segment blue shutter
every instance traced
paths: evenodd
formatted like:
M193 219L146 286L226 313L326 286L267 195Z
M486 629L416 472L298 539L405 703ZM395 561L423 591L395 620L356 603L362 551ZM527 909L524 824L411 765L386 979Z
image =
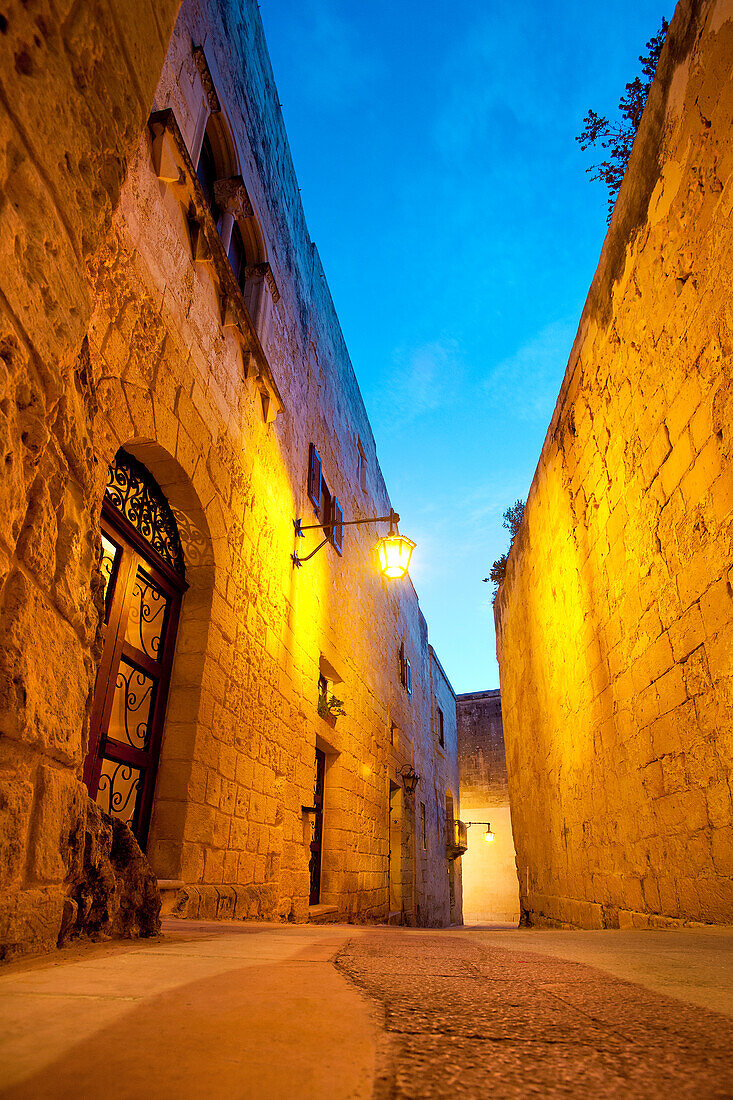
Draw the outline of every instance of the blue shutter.
M339 501L334 495L332 505L332 516L333 520L332 537L332 542L334 547L341 556L343 545L343 526L342 528L343 513Z
M308 480L308 494L315 508L316 513L320 513L321 505L321 495L322 463L318 452L313 443L311 443L309 453Z

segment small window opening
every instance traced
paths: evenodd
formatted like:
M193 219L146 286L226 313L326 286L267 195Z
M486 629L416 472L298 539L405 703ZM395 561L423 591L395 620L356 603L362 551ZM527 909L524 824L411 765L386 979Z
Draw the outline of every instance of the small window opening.
M214 220L218 224L221 212L215 201L214 186L220 176L211 140L207 131L204 136L199 160L196 171Z
M357 450L358 454L357 461L357 475L360 487L362 491L366 491L367 485L367 460L362 445L361 440L357 440Z
M445 747L444 728L444 715L440 707L437 707L437 726L438 738L440 747Z
M400 682L405 688L410 697L412 694L412 685L411 664L409 659L406 655L404 647L404 643L400 645L399 658Z
M228 254L229 261L240 288L244 290L245 280L245 274L247 266L247 259L245 247L241 232L238 225L234 224L232 231Z

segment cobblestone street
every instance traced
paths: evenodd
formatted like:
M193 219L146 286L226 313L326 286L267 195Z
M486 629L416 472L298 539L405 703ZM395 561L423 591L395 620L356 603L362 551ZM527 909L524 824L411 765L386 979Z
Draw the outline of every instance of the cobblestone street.
M579 962L536 953L536 949L497 947L493 935L395 934L380 931L353 941L338 954L337 967L384 1008L385 1038L381 1041L377 1098L573 1096L578 1097L729 1097L733 1095L733 1021L717 1013L684 1003ZM516 940L541 935L550 952L553 935L564 943L574 935L587 942L587 933L517 933ZM599 935L610 955L614 955L611 932ZM659 935L652 935L651 950L660 946ZM505 935L500 942L512 943L512 935Z
M441 932L350 926L292 926L238 923L168 922L163 937L153 941L76 947L53 956L9 965L0 975L0 1077L5 1097L61 1098L234 1097L280 1100L298 1095L336 1100L454 1097L693 1097L697 1099L733 1097L733 1015L732 932L725 929L658 932L548 932L457 929Z

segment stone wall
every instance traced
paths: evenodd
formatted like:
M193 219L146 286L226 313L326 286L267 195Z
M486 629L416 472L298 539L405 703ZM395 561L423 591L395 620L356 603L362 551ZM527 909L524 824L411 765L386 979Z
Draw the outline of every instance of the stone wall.
M55 69L18 61L34 80L33 102L61 102L60 144L76 153L55 156L57 133L25 161L41 179L35 191L11 171L6 189L34 231L35 260L14 278L15 316L3 347L8 380L7 477L2 543L7 559L2 611L5 854L2 940L17 950L48 947L59 935L64 902L75 890L71 839L84 829L86 797L79 780L88 740L94 681L104 636L99 565L100 515L109 465L123 446L156 480L179 520L188 588L183 599L147 847L156 877L180 887L177 905L183 915L308 918L310 823L316 746L327 754L321 899L344 919L380 919L388 914L389 792L409 764L424 778L420 793L436 826L419 875L415 855L415 797L402 805L400 911L404 920L441 924L450 918L444 842L437 828L450 778L433 745L431 675L426 626L411 582L387 583L373 569L377 528L345 528L343 556L329 544L299 570L293 569L294 519L318 523L307 493L308 447L317 445L328 485L348 518L385 514L390 506L369 424L315 246L308 236L256 3L223 4L187 0L163 59L175 7L141 5L100 28L93 7L83 4L52 37ZM214 112L230 177L238 182L241 223L257 256L242 299L194 170L207 117ZM318 714L318 681L325 674L347 712L334 723ZM68 194L85 207L73 218L55 192L38 197L55 173L75 175ZM27 245L20 228L4 251L9 266ZM401 682L400 647L412 663L412 692ZM33 17L22 25L16 53L34 38ZM297 546L302 557L316 546L320 532L310 532ZM35 135L30 94L24 129ZM71 45L62 37L82 21ZM6 205L5 235L15 215Z
M420 787L418 796L425 806L427 829L426 843L422 853L421 872L425 886L432 887L434 915L430 924L444 923L446 890L447 886L451 924L463 924L463 910L462 859L449 860L441 876L439 863L433 866L432 855L436 851L445 856L451 832L451 820L447 812L452 801L452 821L461 817L458 765L457 723L456 697L453 688L432 646L429 646L432 705L433 756L434 770ZM422 828L419 821L416 825L419 837Z
M97 543L93 519L97 467L90 434L96 400L87 364L79 355L91 313L96 259L118 200L129 159L140 141L178 8L178 0L71 4L10 0L0 16L0 404L0 431L4 470L0 495L0 732L0 956L32 946L39 951L57 942L66 897L79 883L84 855L86 794L78 779L87 734L88 702L93 683L99 615L91 578Z
M458 695L456 699L461 810L464 821L476 823L468 832L468 850L462 858L464 920L468 923L500 922L516 924L519 918L519 903L515 851L510 810L500 693L497 689ZM490 823L495 838L490 844L484 840L480 823Z
M524 918L533 923L585 926L642 926L678 921L729 922L733 919L733 825L730 782L733 757L733 493L732 272L733 147L729 139L733 97L733 9L728 2L681 0L673 20L581 322L495 610L509 779Z

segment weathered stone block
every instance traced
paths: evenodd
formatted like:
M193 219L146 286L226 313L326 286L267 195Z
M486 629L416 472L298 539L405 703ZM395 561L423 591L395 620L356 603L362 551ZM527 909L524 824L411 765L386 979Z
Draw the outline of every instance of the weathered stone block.
M77 879L81 871L84 854L84 834L87 797L86 791L73 774L68 771L42 764L39 769L30 862L31 873L36 880L51 883Z
M3 768L0 772L0 879L5 889L9 884L19 882L25 871L26 852L34 790L33 785L17 768Z
M36 745L53 756L74 764L80 764L88 694L91 686L91 661L75 633L56 614L34 584L18 569L9 576L4 589L4 600L0 615L0 726L7 736Z

